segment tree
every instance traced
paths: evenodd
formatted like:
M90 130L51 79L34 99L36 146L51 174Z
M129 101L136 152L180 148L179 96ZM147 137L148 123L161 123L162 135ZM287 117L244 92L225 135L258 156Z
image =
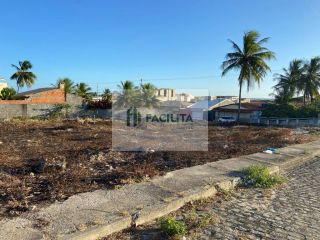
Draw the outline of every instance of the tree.
M76 87L76 94L81 97L87 100L89 99L91 95L90 90L91 92L91 89L87 84L82 82L82 83L77 84Z
M288 103L294 96L299 91L298 86L302 79L304 69L302 60L298 60L296 59L292 61L291 61L288 69L284 68L283 69L284 74L275 74L274 79L274 80L279 82L273 87L276 93L275 98L277 102L282 103Z
M241 96L242 92L242 88L245 83L247 84L247 90L248 92L255 82L259 85L270 69L265 60L270 60L275 58L275 54L271 51L264 47L262 45L268 42L269 38L264 38L259 41L260 34L255 31L250 31L244 33L243 39L243 43L242 50L234 41L230 40L229 41L232 45L234 51L226 54L226 59L222 64L222 76L225 76L229 71L234 70L240 71L238 79L239 87L239 97L238 112L237 121L240 122Z
M309 62L305 63L304 68L304 72L303 76L300 81L299 80L298 87L299 91L303 93L303 97L304 103L305 105L306 99L310 99L312 103L314 101L315 97L319 95L318 91L320 87L320 57L313 57Z
M149 83L147 83L141 85L141 95L140 99L141 101L141 105L142 105L149 108L152 107L156 107L159 105L159 101L156 96L156 87L153 85Z
M13 100L15 95L16 95L16 92L14 88L3 88L0 93L0 98L3 100Z
M13 64L12 65L16 70L16 72L12 75L10 79L13 80L15 80L17 85L17 92L18 90L18 93L20 88L25 86L30 87L33 85L36 79L36 75L32 72L29 70L32 68L32 64L28 61L26 60L24 61L19 61L19 65L18 66Z
M112 98L112 94L110 90L111 89L106 88L108 89L105 89L102 95L102 99L108 101L110 101L111 103Z
M75 85L73 81L71 79L67 78L60 78L59 80L58 78L56 85L54 86L58 87L61 82L62 84L63 82L64 86L65 93L69 93L70 94L75 92Z
M123 82L121 80L121 84L117 86L120 90L120 92L117 98L116 104L120 107L128 107L133 105L136 104L137 97L138 93L137 89L134 85L133 82L127 80Z

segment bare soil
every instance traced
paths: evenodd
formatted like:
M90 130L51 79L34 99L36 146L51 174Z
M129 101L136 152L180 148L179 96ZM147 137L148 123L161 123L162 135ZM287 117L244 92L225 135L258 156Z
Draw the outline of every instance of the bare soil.
M209 152L116 152L110 150L112 142L111 121L74 120L62 121L17 121L0 122L0 216L16 216L57 200L62 201L75 194L104 188L109 189L116 188L122 185L146 180L157 175L161 175L174 170L261 151L268 147L283 147L287 145L313 141L315 137L305 133L295 134L291 129L254 127L245 126L227 127L209 126Z

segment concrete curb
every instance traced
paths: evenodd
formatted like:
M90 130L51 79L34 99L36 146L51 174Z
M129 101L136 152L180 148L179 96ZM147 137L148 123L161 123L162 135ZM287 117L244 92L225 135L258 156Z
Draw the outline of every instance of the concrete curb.
M144 224L178 209L187 203L191 201L214 196L219 189L229 190L235 187L240 179L239 170L252 165L264 165L268 167L271 173L278 173L299 165L320 155L320 140L311 143L295 145L279 149L279 154L272 154L258 153L192 167L171 172L161 177L157 177L148 182L129 185L117 190L99 190L94 192L75 195L64 202L54 204L35 213L31 213L24 218L12 219L7 219L0 221L0 239L41 239L60 239L85 240L97 239L133 226ZM46 219L51 223L47 228L39 229L33 227L38 219ZM93 225L96 219L100 219L100 223ZM22 227L20 222L25 222ZM31 233L26 236L26 232Z

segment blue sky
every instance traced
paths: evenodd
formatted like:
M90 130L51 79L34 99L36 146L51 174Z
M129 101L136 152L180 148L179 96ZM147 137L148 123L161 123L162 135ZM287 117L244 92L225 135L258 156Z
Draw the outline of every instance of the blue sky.
M140 79L154 84L158 87L170 87L178 89L209 89L210 93L216 95L238 95L237 73L232 73L221 79L220 65L230 48L227 38L240 42L244 31L253 29L259 31L263 37L271 37L267 47L276 52L277 60L269 63L273 72L266 77L260 88L256 87L244 96L255 97L268 97L273 84L272 75L284 67L294 58L309 58L320 54L320 0L233 0L227 1L207 0L61 0L35 1L3 0L0 4L1 14L0 75L8 79L14 71L10 64L26 59L30 60L34 66L33 70L39 78L33 88L49 86L61 77L69 77L75 82L87 82L94 90L98 86L100 91L107 87L115 90L120 80L132 80L138 84ZM13 87L15 82L8 80Z

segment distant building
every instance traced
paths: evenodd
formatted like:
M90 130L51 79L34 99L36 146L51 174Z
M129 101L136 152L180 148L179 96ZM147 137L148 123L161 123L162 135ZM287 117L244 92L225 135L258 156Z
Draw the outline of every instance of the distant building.
M205 101L203 100L209 101L207 100L211 101L209 100L215 100L216 98L217 97L209 96L198 96L194 97L194 100L197 101Z
M175 89L165 88L159 88L161 89L157 89L156 95L158 100L161 101L171 101L176 100L176 96Z
M180 93L182 94L176 94L176 100L182 102L192 102L190 101L194 100L195 97L193 95L185 93Z

